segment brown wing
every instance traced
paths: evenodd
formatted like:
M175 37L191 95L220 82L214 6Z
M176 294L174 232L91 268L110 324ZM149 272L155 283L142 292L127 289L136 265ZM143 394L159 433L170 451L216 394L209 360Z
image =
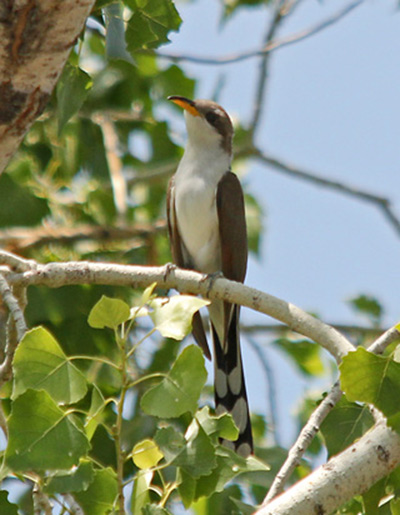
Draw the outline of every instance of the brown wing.
M175 190L174 186L175 180L175 176L172 176L169 182L167 192L167 221L171 252L174 263L181 267L185 267L182 250L181 239L179 232L178 227L176 220L175 201Z
M216 367L219 373L219 382L226 387L215 391L216 405L231 414L239 430L239 437L234 443L236 451L243 456L247 456L253 452L253 443L249 411L240 347L239 322L239 306L224 302L224 342L219 342L217 333L214 329L214 342ZM222 272L226 278L240 282L244 281L247 266L248 248L244 201L242 189L238 178L231 172L226 172L218 184L217 191L217 207L221 248ZM235 409L241 399L246 408L239 411Z
M221 245L222 263L222 271L225 277L234 281L243 282L246 274L248 251L248 247L243 192L239 181L236 175L229 171L224 174L219 182L217 188L217 209L219 221L219 228Z
M223 175L217 186L217 207L221 248L222 271L225 277L231 280L240 282L244 282L247 267L248 249L247 234L243 193L240 183L236 175L229 171ZM225 330L224 328L225 339L228 337L229 329L234 313L234 307L228 303L224 303L224 320ZM225 348L226 341L222 343Z
M167 216L168 230L173 261L180 267L187 268L188 266L184 259L182 249L182 243L176 219L175 200L175 191L174 186L175 176L172 176L169 183L167 193ZM205 355L209 359L211 359L211 355L207 341L201 316L199 312L196 312L193 317L192 322L192 333L197 343L202 349Z

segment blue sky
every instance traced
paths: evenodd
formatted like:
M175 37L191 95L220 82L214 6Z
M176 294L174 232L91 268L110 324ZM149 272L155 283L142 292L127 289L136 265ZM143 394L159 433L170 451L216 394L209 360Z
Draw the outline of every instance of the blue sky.
M400 217L400 160L399 149L400 101L400 15L395 0L367 0L344 19L309 39L276 51L272 57L267 98L257 137L257 144L268 153L296 166L390 199ZM375 295L385 307L385 324L392 325L400 320L400 239L376 207L326 189L287 177L258 163L251 163L242 179L247 189L255 195L264 209L264 230L261 260L251 260L246 283L294 303L306 310L318 313L327 322L365 322L361 317L356 318L345 301L361 293ZM185 23L165 51L205 56L220 56L260 47L268 21L267 12L261 9L244 9L223 27L220 23L221 5L211 0L203 0L192 3L176 3ZM219 101L232 115L244 123L251 118L259 61L254 59L227 66L204 66L185 63L188 74L199 79L198 97L211 98L219 81L224 80ZM278 397L284 437L290 439L292 434L285 421L309 385L303 378L294 377L293 368L269 347L267 353L277 375ZM307 28L339 11L351 2L304 0L280 30L279 38ZM263 377L256 358L248 347L243 346L252 408L265 410L264 389L259 387ZM244 321L265 321L265 317L244 311ZM321 386L330 387L330 377Z

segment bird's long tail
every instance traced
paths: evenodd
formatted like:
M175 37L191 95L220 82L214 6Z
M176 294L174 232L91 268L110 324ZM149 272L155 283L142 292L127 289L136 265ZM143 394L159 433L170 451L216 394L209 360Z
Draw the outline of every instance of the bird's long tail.
M219 413L227 412L231 414L235 423L239 430L239 438L234 442L224 440L223 443L228 446L232 446L239 455L246 457L253 452L253 443L251 426L247 396L243 370L240 346L239 329L238 323L239 317L239 306L234 306L230 323L227 332L225 345L221 345L220 339L214 326L212 324L212 333L214 348L214 375L216 412Z

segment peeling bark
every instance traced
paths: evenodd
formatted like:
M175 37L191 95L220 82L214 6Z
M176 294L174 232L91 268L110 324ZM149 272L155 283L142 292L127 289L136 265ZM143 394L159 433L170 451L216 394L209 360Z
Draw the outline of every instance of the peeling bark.
M1 0L0 5L0 172L2 172L19 145L26 132L43 110L58 79L72 47L75 43L96 0Z
M372 485L395 469L400 463L400 436L381 422L375 426L361 438L343 452L332 458L324 465L320 467L311 474L263 507L257 511L255 515L308 515L312 514L327 515L331 513L353 497L367 491Z

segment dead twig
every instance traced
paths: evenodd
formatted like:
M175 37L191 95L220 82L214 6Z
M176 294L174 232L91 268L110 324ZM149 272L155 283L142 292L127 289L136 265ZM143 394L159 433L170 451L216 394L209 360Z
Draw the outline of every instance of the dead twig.
M333 25L346 16L356 8L363 3L364 0L357 0L326 19L307 29L301 31L288 37L273 41L261 49L253 50L240 53L229 56L221 57L204 57L185 54L159 53L155 54L159 57L179 62L185 61L205 65L226 65L236 63L250 58L262 56L265 54L304 40L316 34Z

